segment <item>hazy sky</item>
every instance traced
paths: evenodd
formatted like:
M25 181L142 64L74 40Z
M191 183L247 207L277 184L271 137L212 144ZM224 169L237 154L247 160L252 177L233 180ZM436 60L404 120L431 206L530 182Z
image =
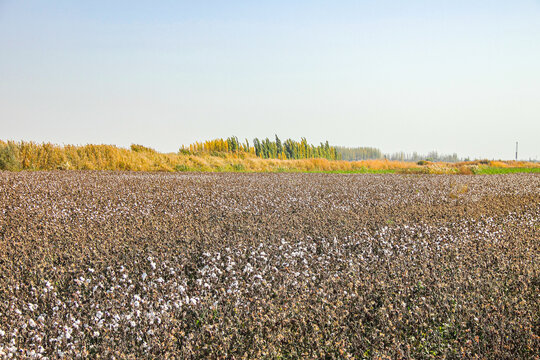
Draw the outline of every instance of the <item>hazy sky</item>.
M322 1L316 0L294 1L144 1L0 0L0 139L44 141L69 144L104 143L125 146L136 142L164 151L176 151L180 145L200 140L237 135L240 139L278 135L297 139L304 135L313 144L327 139L335 145L379 147L383 152L406 151L454 153L462 156L513 159L515 140L520 142L520 158L540 158L540 1L430 1Z

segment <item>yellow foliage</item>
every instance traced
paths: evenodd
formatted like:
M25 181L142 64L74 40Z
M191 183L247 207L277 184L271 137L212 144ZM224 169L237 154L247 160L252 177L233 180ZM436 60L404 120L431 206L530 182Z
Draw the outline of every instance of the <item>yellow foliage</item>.
M490 166L497 167L506 168L510 166L506 163L501 161L490 161Z

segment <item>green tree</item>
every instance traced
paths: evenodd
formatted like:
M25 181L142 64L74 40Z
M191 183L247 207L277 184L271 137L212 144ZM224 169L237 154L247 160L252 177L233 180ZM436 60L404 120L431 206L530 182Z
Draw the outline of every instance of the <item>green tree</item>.
M280 155L283 151L283 147L281 141L277 135L276 133L275 138L275 139L277 155Z
M258 138L254 138L253 142L254 144L255 152L257 157L262 157L262 148L261 143Z

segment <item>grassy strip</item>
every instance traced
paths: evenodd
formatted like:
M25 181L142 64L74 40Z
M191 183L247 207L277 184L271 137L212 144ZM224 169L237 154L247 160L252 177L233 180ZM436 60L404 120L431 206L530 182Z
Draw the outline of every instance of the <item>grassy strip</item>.
M486 166L488 167L478 167L477 169L473 170L474 174L488 175L491 174L500 174L523 173L540 173L540 167L510 167L506 168L500 167Z

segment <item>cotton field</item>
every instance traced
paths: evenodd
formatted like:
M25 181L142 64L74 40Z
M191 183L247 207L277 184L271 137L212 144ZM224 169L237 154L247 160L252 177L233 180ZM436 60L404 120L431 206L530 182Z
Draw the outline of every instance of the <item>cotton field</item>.
M250 358L340 358L347 359L446 358L539 359L540 349L540 176L533 174L459 176L449 175L150 173L61 171L57 172L0 172L0 358L70 359L213 358L233 359Z

